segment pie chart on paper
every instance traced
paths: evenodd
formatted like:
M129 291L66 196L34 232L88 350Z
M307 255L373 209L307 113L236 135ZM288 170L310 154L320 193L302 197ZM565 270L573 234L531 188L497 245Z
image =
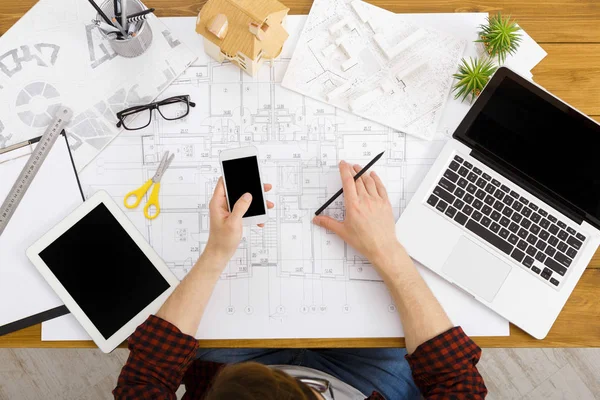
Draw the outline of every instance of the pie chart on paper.
M48 126L51 122L55 114L61 103L60 99L60 95L57 89L49 83L43 82L34 82L29 84L22 89L17 96L16 105L16 110L19 117L23 123L30 127L41 128Z

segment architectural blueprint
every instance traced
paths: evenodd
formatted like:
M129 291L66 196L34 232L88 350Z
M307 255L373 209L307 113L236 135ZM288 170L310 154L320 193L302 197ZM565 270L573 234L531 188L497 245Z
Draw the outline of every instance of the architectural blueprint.
M466 42L447 33L412 22L388 11L357 0L317 0L313 5L282 83L284 87L351 112L402 132L429 140L433 139L452 84L452 76L463 54Z
M421 140L288 90L280 85L305 17L289 16L287 28L291 35L281 56L271 68L264 66L256 78L251 78L233 65L216 63L204 55L201 38L194 33L194 18L162 19L177 37L192 49L199 59L160 96L189 94L196 105L185 120L171 122L158 118L146 130L121 133L80 175L87 196L101 189L106 190L121 205L125 194L152 176L164 151L169 150L177 156L162 180L160 218L146 221L141 210L124 210L178 277L183 278L202 252L208 238L209 226L208 204L220 172L218 156L220 150L250 143L258 147L264 179L275 187L266 197L276 204L265 228L246 227L239 249L223 273L204 316L198 334L200 338L382 337L403 335L395 305L380 278L367 261L333 234L313 225L311 221L314 211L340 187L337 163L342 159L364 164L380 151L387 151L375 168L387 185L396 216L401 212L452 131L452 126L468 110L468 105L452 101L451 119L444 121L445 131L437 133L433 141ZM506 321L422 267L421 272L456 324L460 324L470 335L508 335L508 325ZM70 315L43 323L43 340L85 339L87 335ZM342 197L326 210L329 215L343 218L343 202ZM469 31L472 35L483 14L477 14Z
M117 56L91 20L96 16L95 11L86 1L66 0L41 0L8 31L0 39L0 148L41 135L61 103L73 109L76 116L67 128L72 152L78 170L82 170L120 131L116 126L116 112L133 105L150 102L194 61L195 55L173 35L154 15L147 20L154 34L151 46L142 56L130 59Z

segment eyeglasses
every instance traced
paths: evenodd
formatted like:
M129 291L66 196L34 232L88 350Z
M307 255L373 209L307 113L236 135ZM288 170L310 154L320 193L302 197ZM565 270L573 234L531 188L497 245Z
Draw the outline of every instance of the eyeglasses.
M296 377L296 380L308 386L313 389L321 395L325 399L335 400L332 388L329 381L325 379L305 377ZM324 397L325 393L329 395L329 397Z
M119 121L116 126L119 128L123 127L127 130L137 130L142 129L150 125L153 113L152 111L156 109L165 120L177 120L186 117L189 113L190 107L194 107L197 105L190 101L190 95L181 95L168 98L159 102L156 102L145 105L132 107L121 111L116 114Z

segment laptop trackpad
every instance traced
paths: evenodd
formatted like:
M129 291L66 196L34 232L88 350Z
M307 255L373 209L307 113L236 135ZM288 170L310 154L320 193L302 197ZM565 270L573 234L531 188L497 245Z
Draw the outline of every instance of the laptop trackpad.
M487 250L463 236L455 247L443 266L442 271L455 282L468 289L475 294L491 303L511 270L511 266L487 251Z

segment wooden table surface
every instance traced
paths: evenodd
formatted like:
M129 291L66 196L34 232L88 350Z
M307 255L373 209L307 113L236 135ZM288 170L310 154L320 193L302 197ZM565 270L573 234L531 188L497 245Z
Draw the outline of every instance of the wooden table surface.
M547 51L548 55L533 71L535 81L583 112L600 121L600 0L420 0L368 0L374 4L397 13L503 12L515 18L523 29ZM535 339L511 324L510 337L480 337L474 339L481 347L600 347L600 251L595 256L546 339L541 341ZM402 338L345 339L204 341L200 344L204 347L385 347L405 346ZM0 347L94 347L93 342L40 342L41 326L37 325L0 338ZM146 5L157 9L157 16L196 16L204 2L185 0L145 0ZM0 33L4 33L34 4L36 0L0 0ZM291 14L308 14L312 0L281 0L291 8Z

